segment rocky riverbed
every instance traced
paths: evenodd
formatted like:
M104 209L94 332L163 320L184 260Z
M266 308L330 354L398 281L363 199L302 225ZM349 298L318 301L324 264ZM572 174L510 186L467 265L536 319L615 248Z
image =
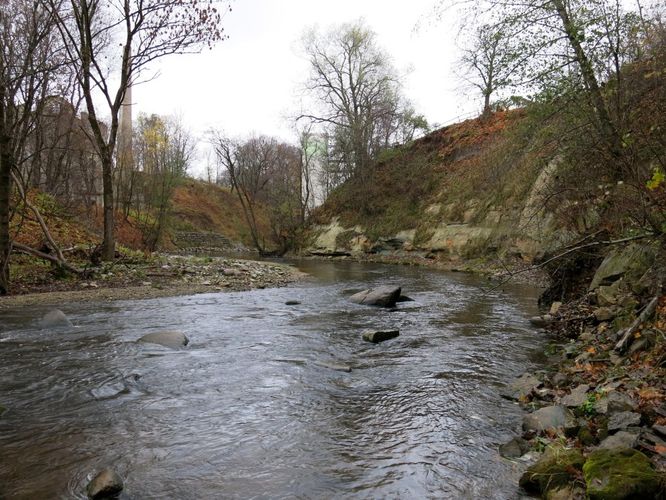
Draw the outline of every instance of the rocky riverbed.
M239 291L284 286L300 279L305 275L293 267L279 263L215 257L201 257L161 255L148 260L127 260L106 264L86 278L53 279L32 284L23 282L19 288L20 294L0 297L0 309L18 306L38 304L43 305L78 302L142 299L225 291Z
M533 323L548 329L556 341L546 349L552 363L542 371L524 374L508 386L503 395L520 403L527 412L522 422L521 435L500 447L500 452L505 458L531 463L521 478L520 485L530 493L549 499L666 499L666 333L666 298L659 287L648 283L652 276L648 269L636 269L636 258L624 259L619 251L605 259L585 293L565 304L553 303L548 314L533 319Z

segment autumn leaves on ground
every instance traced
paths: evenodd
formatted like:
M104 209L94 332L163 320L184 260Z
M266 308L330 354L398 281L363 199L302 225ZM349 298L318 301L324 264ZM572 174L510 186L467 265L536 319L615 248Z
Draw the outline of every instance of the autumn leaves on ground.
M93 209L87 212L79 207L64 207L51 196L33 190L28 196L30 200L39 210L47 225L52 236L68 260L84 272L80 275L63 272L47 261L17 252L13 255L12 276L12 295L49 291L90 290L141 285L148 282L154 296L167 294L154 289L159 286L163 289L172 285L183 273L170 273L162 270L167 258L146 252L142 221L131 216L125 217L117 213L116 224L119 245L117 251L118 260L105 264L93 274L85 271L91 268L91 258L100 242L101 220L100 212ZM226 252L244 251L251 257L251 243L238 199L225 188L187 178L174 191L168 219L169 223L160 241L160 249L169 253ZM13 219L11 228L17 242L50 253L50 248L37 221L28 210ZM197 248L197 242L189 242L187 235L201 234L206 244L206 235L224 235L224 241L213 241L219 248ZM191 268L211 263L202 258L189 263ZM264 216L260 209L260 227L266 232ZM187 259L184 255L180 260L180 267L187 267ZM177 238L180 233L186 234L184 238ZM211 281L204 277L201 281Z

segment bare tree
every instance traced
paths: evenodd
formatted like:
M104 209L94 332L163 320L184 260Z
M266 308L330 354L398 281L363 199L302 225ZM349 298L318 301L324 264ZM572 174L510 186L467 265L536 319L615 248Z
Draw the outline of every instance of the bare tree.
M9 261L12 245L9 228L11 209L12 182L26 158L28 143L35 128L35 118L39 113L56 80L56 72L64 64L52 35L53 19L49 12L44 9L39 1L3 0L0 12L0 295L9 292Z
M483 24L479 26L464 28L465 33L472 33L464 37L460 62L463 66L462 78L480 91L484 99L483 116L489 116L491 112L491 98L498 91L512 86L517 83L517 74L525 62L519 51L513 45L513 39L508 26L488 24Z
M398 75L387 54L377 46L375 34L360 21L353 24L346 24L335 28L324 36L312 29L303 37L303 46L310 64L310 75L305 88L316 101L315 109L299 115L298 120L307 120L315 124L321 124L332 140L330 152L338 156L335 160L344 179L354 176L363 179L367 176L370 164L380 150L390 144L395 125L403 111L400 94L400 83Z
M244 143L224 136L214 132L213 143L218 160L228 174L232 189L236 191L240 203L251 234L252 241L256 249L261 253L265 253L265 246L264 241L259 232L256 208L259 194L268 181L268 174L271 167L272 155L270 139L253 137Z
M118 133L120 110L128 87L138 82L152 62L167 55L196 52L205 46L210 46L223 38L221 24L222 14L211 0L69 0L66 8L57 0L43 0L59 23L58 27L74 65L86 106L93 140L102 165L104 201L104 235L102 249L104 259L113 259L115 254L113 168ZM99 119L102 105L111 117L108 134L103 132ZM120 54L116 54L111 48L121 47ZM111 60L118 64L107 64Z

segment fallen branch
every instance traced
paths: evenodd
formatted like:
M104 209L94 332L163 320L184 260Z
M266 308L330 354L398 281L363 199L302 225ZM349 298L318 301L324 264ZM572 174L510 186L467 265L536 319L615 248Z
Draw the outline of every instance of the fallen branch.
M64 268L67 264L65 257L60 250L60 248L53 238L38 208L29 201L22 184L13 171L12 173L12 178L26 207L30 209L35 216L43 233L52 249L56 254L59 263L62 263Z
M613 245L620 244L656 236L651 232L615 240L599 240L588 243L570 247L565 251L538 264L532 265L525 268L514 271L507 272L506 277L498 284L483 292L487 292L493 291L499 288L511 280L515 276L527 272L542 268L549 264L562 258L572 253L585 249L598 246ZM600 232L596 232L593 236ZM583 241L588 238L584 238Z
M638 317L624 332L621 338L613 349L619 353L623 352L626 350L633 340L634 335L642 323L648 320L654 313L658 304L659 296L655 296L648 304Z
M85 274L83 271L73 266L66 261L58 259L58 257L45 253L23 244L14 241L11 249L49 261L66 270L74 274L81 275Z

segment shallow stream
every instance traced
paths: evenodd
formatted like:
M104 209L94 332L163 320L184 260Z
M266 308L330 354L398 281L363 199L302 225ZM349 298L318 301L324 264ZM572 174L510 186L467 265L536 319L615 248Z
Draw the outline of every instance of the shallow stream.
M483 293L484 280L473 276L437 272L424 268L336 262L302 262L298 265L313 278L288 288L97 304L64 304L61 308L75 325L72 329L42 330L37 324L46 309L28 308L0 312L0 404L8 409L0 419L0 499L85 498L85 484L96 469L112 465L125 479L125 499L290 498L436 498L503 499L518 498L516 466L498 456L497 446L513 437L520 423L521 409L498 395L498 389L513 377L537 365L546 340L526 322L535 309L536 289L514 286ZM379 284L397 284L415 301L400 303L395 312L353 304L345 299L353 292ZM134 342L145 333L166 329L183 331L192 341L186 349L174 350ZM361 332L367 329L398 328L400 337L377 345L362 341ZM350 365L351 373L334 370L330 364ZM287 300L301 301L301 305L285 306Z

